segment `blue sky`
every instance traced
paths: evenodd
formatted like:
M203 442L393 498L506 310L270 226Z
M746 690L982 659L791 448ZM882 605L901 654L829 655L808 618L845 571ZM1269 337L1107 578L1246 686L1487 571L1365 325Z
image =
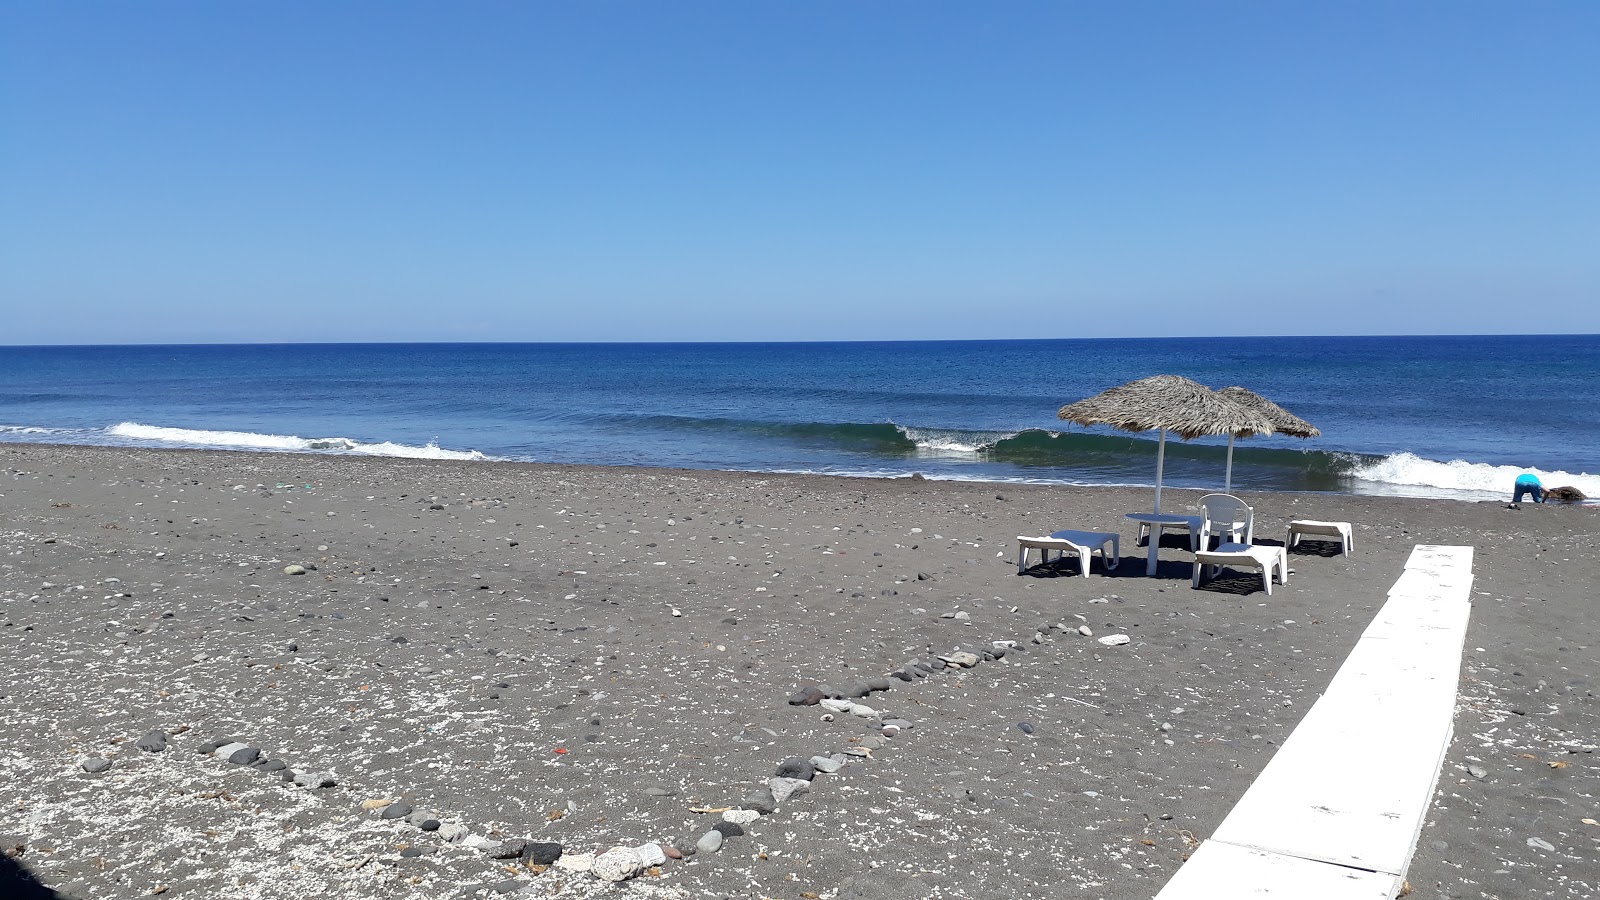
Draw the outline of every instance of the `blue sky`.
M1600 332L1600 4L1585 2L1094 3L764 2L406 3L0 2L0 343L466 340L843 340L1173 335Z

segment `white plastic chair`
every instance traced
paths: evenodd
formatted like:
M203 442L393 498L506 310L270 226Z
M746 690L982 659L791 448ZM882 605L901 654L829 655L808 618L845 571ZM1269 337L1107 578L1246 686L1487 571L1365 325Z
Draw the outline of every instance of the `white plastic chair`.
M1211 548L1210 539L1215 536L1220 542L1250 545L1253 541L1253 509L1240 498L1226 494L1210 494L1202 497L1197 505L1201 513L1198 540L1193 543L1201 551Z

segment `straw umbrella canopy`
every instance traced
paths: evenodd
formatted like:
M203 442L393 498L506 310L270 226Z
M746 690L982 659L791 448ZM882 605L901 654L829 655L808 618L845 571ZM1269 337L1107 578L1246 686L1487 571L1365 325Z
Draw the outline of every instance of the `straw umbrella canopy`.
M1301 438L1319 437L1321 433L1317 427L1293 414L1269 399L1240 386L1230 386L1215 392L1238 405L1255 411L1272 423L1274 433L1281 433ZM1231 476L1235 435L1230 434L1224 491L1231 494Z
M1106 425L1128 432L1160 431L1154 512L1159 514L1166 436L1170 431L1185 440L1207 435L1253 436L1273 434L1274 428L1270 420L1253 409L1245 407L1190 379L1173 375L1156 375L1127 383L1060 408L1057 417L1083 425Z

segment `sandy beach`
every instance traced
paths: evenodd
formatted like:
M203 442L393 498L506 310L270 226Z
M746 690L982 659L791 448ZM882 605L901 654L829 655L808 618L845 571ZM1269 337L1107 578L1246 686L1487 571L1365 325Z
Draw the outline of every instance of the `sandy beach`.
M1279 543L1291 517L1353 521L1359 548L1346 559L1324 545L1290 554L1291 580L1267 597L1255 575L1226 576L1193 591L1187 545L1169 535L1157 578L1148 578L1124 513L1149 510L1150 490L220 452L0 445L0 663L0 834L18 897L36 877L39 896L204 898L586 896L789 898L1152 897L1217 825L1330 679L1418 543L1473 545L1476 577L1453 742L1409 875L1413 898L1586 898L1600 891L1599 817L1595 688L1600 664L1600 508L1252 493L1260 541ZM586 854L653 843L688 852L791 759L844 759L767 815L726 823L723 847L665 861L618 885L572 868ZM1124 564L1112 573L1016 572L1016 536L1072 527L1121 533ZM888 686L859 698L877 717L787 702L806 684ZM903 682L888 673L957 649L1001 657ZM254 767L200 751L236 742L261 753ZM1169 510L1192 504L1197 492L1167 491ZM1348 767L1383 766L1384 746ZM137 747L159 731L165 750Z

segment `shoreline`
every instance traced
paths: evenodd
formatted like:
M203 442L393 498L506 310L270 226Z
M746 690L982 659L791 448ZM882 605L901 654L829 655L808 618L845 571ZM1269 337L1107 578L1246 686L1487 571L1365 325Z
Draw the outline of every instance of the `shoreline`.
M605 889L590 876L513 865L358 807L363 800L400 799L482 839L531 838L578 853L657 840L681 848L710 826L700 809L736 804L784 760L881 741L883 746L708 852L629 882L644 897L1151 897L1229 810L1338 667L1416 543L1474 544L1478 562L1454 739L1411 871L1418 896L1584 896L1596 890L1594 809L1597 625L1590 593L1600 577L1600 527L1590 509L1328 494L1242 493L1257 508L1259 541L1278 542L1288 517L1354 521L1358 547L1350 557L1295 552L1290 580L1266 597L1254 575L1227 576L1191 590L1187 549L1169 536L1157 578L1147 578L1123 512L1149 508L1149 488L1050 485L475 461L0 443L0 499L8 510L0 584L0 658L17 677L0 698L0 727L19 738L0 752L0 804L27 811L0 831L32 848L19 860L62 894L285 897L317 891L352 897L486 897L507 880L553 897L591 896ZM1014 639L1025 652L870 695L871 706L915 725L887 740L855 719L785 702L804 683L870 680L915 658ZM1015 574L1015 535L1085 527L1122 533L1123 566L1107 575ZM298 768L335 775L336 787L298 790L193 752L207 741L238 736ZM152 728L173 735L161 754L132 748ZM1202 492L1164 488L1174 510ZM91 775L77 761L90 754L113 764Z
M412 462L504 466L543 466L581 470L604 470L719 473L764 476L784 476L891 481L922 479L929 481L996 486L1062 487L1092 489L1154 490L1153 482L1086 483L1045 479L958 477L945 473L926 474L916 470L905 474L723 468L690 468L644 464L604 464L525 460L491 456L480 458L444 458L355 453L325 450L198 447L165 447L101 444L0 441L0 447L74 448L108 451L247 454L299 457L314 459L393 460ZM1362 493L1337 490L1291 489L1236 489L1235 493L1415 500L1438 500L1465 503L1490 503L1509 502L1510 488L1503 497L1488 496L1490 492L1413 485L1391 484L1385 492ZM1221 493L1221 487L1195 487L1164 485L1164 492ZM1581 501L1559 502L1563 506L1600 508L1600 496Z

